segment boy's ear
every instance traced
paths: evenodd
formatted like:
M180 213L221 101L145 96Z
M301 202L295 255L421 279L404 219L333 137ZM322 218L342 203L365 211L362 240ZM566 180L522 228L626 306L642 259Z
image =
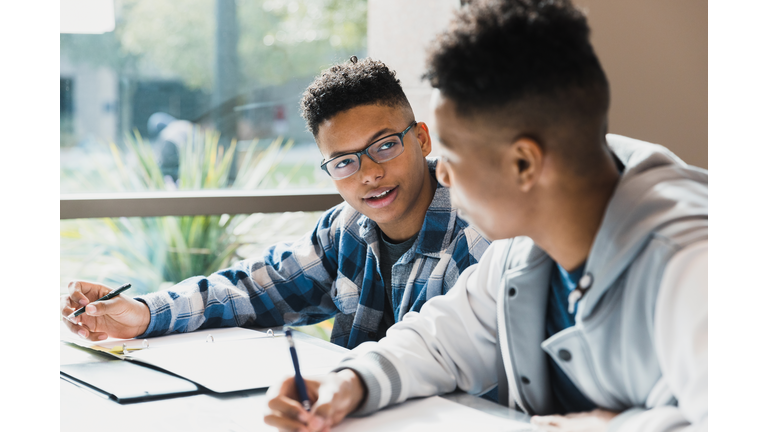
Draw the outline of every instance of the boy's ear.
M414 127L416 134L418 140L421 148L422 155L425 157L429 155L432 149L432 144L431 139L428 128L424 122L419 122Z
M511 169L515 184L519 187L522 192L527 192L531 190L536 183L541 173L543 166L543 151L541 145L534 139L527 137L521 137L516 139L508 149L506 153L506 162Z

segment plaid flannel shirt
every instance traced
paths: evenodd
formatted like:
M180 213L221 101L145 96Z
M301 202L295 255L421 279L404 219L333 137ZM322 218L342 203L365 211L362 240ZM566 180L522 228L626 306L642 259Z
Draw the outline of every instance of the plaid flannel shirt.
M344 202L324 213L314 230L293 243L282 243L270 247L262 258L243 261L207 277L191 277L169 289L136 298L148 305L151 315L149 327L139 338L218 327L271 327L283 325L310 325L336 316L330 342L352 349L365 341L376 341L383 337L387 329L380 326L387 301L379 264L379 234L377 224ZM454 284L463 270L479 261L490 243L456 214L456 209L451 207L449 189L438 185L415 244L394 265L392 271L392 303L396 321L400 321L408 311L418 311L428 299L446 293ZM429 157L428 164L433 177L437 161Z

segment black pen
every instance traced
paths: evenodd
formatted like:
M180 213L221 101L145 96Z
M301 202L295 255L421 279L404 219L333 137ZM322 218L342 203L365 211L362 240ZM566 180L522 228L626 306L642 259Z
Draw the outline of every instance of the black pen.
M95 302L108 300L115 297L130 288L132 284L128 283L123 285L118 288L111 291L109 293L94 301ZM69 320L80 315L84 313L86 305L70 314L67 318Z
M295 372L295 385L302 405L306 411L310 411L311 405L306 389L306 385L300 372L297 354L292 337L291 329L285 329L285 335L289 343L289 347Z

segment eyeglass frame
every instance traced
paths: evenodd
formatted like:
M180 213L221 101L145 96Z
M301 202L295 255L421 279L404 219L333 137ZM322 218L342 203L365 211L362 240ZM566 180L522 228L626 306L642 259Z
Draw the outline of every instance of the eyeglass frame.
M372 147L378 143L391 137L398 136L402 147L404 150L404 137L412 128L418 124L418 122L414 120L406 129L399 133L391 134L378 139L373 142L364 149L360 151L356 152L345 153L332 158L327 161L321 163L320 167L334 180L341 180L349 177L359 172L362 165L361 155L365 154L372 161L379 164L393 160L402 154L402 152L390 159L378 162L367 152ZM334 178L330 173L326 165L339 158L352 156L351 155L357 156L358 162L358 169L354 172L344 177L338 178Z

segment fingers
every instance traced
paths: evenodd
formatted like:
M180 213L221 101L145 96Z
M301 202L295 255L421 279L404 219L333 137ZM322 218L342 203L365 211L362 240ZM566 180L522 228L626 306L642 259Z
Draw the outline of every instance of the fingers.
M96 342L96 341L100 341L104 340L108 338L108 334L104 332L97 332L89 330L86 326L82 325L77 327L77 331L75 331L81 338Z
M327 424L333 426L339 423L351 412L359 405L363 397L363 391L362 386L356 373L350 369L346 369L327 376L318 390L318 398L313 407L312 413L317 416L325 419Z
M73 281L68 284L68 290L73 301L83 306L105 295L111 291L109 287L99 284L82 281Z
M124 299L117 297L112 299L88 304L85 308L85 314L95 317L106 315L117 315L123 313L125 309Z
M67 319L63 319L65 320L62 320L64 324L67 328L70 331L75 334L80 334L79 332L82 327L72 322ZM78 318L74 318L75 320Z
M311 413L316 417L324 420L324 427L329 428L338 424L346 417L349 412L348 408L349 404L345 396L336 393L331 397L326 397L322 396L313 407ZM321 395L324 393L321 386Z
M279 396L268 401L268 406L271 411L275 413L279 413L280 416L298 421L305 424L310 420L310 416L308 412L304 410L300 403L297 401L284 396Z
M312 413L315 418L323 420L321 425L319 424L324 430L329 428L334 425L338 424L345 417L344 413L336 408L333 403L329 401L328 403L320 404L316 404L313 408Z
M322 430L326 425L325 421L312 415L306 411L298 400L294 377L288 377L279 384L271 387L267 393L269 400L267 404L268 408L267 412L264 417L264 422L269 425L277 428L282 431L291 431L314 432ZM316 395L316 389L320 384L311 380L307 380L307 384L308 390Z
M108 338L108 334L104 332L98 332L92 331L85 325L79 325L70 321L65 319L63 322L66 327L73 333L79 335L81 338L86 339L93 341L99 341L104 340ZM74 319L80 319L78 317Z
M564 418L558 415L553 415L549 416L532 416L530 421L533 425L537 426L537 430L550 431L556 431L561 430L561 422Z
M271 414L266 414L264 417L264 421L266 425L272 426L276 428L281 431L302 432L314 432L307 427L307 425L300 423L295 420L282 417L277 415Z
M61 297L61 305L62 315L66 317L73 312L81 307L85 306L109 292L109 288L102 285L81 281L73 281L68 284L68 288L69 296L65 295ZM80 323L79 317L72 317L73 322Z
M284 396L296 400L298 399L298 396L295 384L294 376L288 376L283 380L279 386L273 387L278 391L272 395L273 397ZM272 388L269 389L272 390Z
M294 431L313 432L321 430L326 424L322 419L312 416L309 412L305 411L299 402L284 396L279 396L269 400L268 405L269 411L264 417L265 423L284 431Z
M74 301L73 301L69 295L62 295L60 298L60 307L61 313L63 317L67 317L78 308L81 307Z

